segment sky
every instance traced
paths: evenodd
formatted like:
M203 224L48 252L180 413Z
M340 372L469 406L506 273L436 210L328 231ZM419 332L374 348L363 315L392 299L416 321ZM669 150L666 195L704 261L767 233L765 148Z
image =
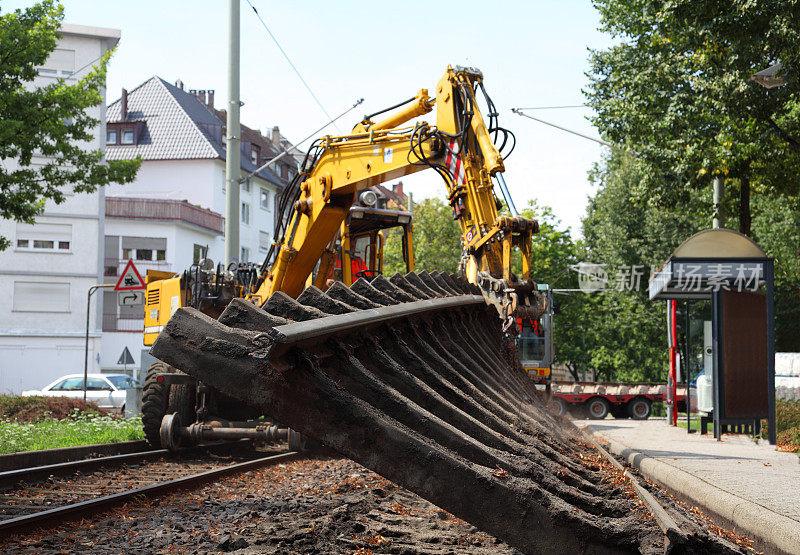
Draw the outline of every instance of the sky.
M358 0L287 2L250 0L329 114L335 117L363 97L364 103L339 121L339 129L346 132L365 115L413 96L421 87L432 91L448 65L474 66L483 71L485 86L500 112L500 124L514 132L518 142L514 152L506 161L505 178L518 209L532 200L552 208L557 217L577 235L588 197L594 193L586 174L600 158L605 147L513 114L510 108L583 104L589 48L606 48L611 39L598 31L599 19L589 0L476 1L438 2L410 0L400 3L367 2ZM169 82L183 81L187 89L214 89L218 108L227 98L228 1L222 0L64 0L65 22L120 29L122 37L108 71L108 103L117 99L123 86L129 90L156 74ZM277 125L290 140L301 140L328 120L257 19L247 0L241 0L241 73L242 123L263 131ZM599 136L586 118L592 114L587 108L530 111L537 117L594 137ZM445 196L444 183L431 170L403 178L414 199ZM31 5L32 1L0 0L0 12Z

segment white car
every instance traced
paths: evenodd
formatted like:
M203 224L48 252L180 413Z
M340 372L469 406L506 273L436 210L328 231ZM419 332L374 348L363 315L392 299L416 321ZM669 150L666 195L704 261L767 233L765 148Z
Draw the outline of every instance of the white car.
M134 378L123 374L104 374L90 373L87 378L86 399L97 404L100 408L124 410L126 398L126 389L141 386ZM30 390L22 392L22 396L41 396L83 398L84 374L71 374L62 377L49 384L40 390Z

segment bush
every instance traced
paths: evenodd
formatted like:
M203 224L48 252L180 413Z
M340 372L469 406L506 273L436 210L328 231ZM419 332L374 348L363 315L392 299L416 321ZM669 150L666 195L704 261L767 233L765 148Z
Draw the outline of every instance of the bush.
M100 416L109 414L108 412L100 408L94 402L85 402L81 399L65 397L47 397L43 396L23 397L15 395L0 395L0 420L7 420L22 423L38 422L47 419L59 419L74 418L79 415Z
M786 431L792 428L800 427L800 401L776 400L776 429L778 433Z

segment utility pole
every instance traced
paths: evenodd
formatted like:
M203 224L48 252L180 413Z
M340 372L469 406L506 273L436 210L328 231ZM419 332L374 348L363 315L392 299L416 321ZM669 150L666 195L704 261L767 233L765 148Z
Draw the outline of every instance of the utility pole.
M229 264L235 259L239 260L239 218L240 180L241 169L240 160L241 155L240 148L241 137L240 110L240 0L229 0L229 39L228 62L228 95L226 141L226 203L225 226L225 265Z
M714 211L712 227L716 229L724 226L724 215L722 212L722 208L721 204L724 193L723 183L721 178L718 176L713 179L713 209Z

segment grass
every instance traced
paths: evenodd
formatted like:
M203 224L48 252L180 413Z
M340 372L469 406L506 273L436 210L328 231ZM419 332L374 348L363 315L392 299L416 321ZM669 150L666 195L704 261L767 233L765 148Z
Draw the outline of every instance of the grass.
M75 399L39 397L22 397L4 394L0 399L0 454L102 443L112 443L131 440L143 439L143 434L141 418L123 419L105 412L94 404Z
M113 443L131 440L144 439L141 418L119 419L107 416L80 415L74 418L60 420L50 419L32 423L22 423L6 419L0 420L0 454L102 443Z

